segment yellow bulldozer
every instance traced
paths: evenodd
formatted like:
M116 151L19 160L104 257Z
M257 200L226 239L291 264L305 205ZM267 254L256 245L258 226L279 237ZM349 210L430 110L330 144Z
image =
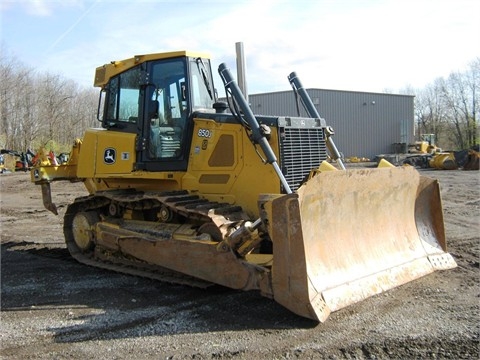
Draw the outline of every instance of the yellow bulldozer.
M413 153L428 154L434 154L440 152L442 152L442 149L436 146L435 135L436 134L421 134L420 136L421 140L416 142L413 146L413 148L409 152Z
M82 139L75 140L67 164L39 164L31 171L32 181L41 186L44 206L54 213L58 213L51 197L50 183L57 180L82 181L90 195L78 198L65 210L64 234L68 250L75 259L85 264L165 281L202 287L214 284L240 290L256 290L301 316L323 322L334 311L437 270L456 267L455 261L447 251L438 181L421 176L413 167L386 167L363 169L346 169L333 142L333 131L319 115L295 73L290 74L289 79L295 93L299 95L310 117L278 117L254 115L226 64L221 64L218 70L225 87L227 101L219 101L214 87L209 55L185 51L142 55L106 64L96 69L94 85L101 88L98 116L102 128L87 129Z

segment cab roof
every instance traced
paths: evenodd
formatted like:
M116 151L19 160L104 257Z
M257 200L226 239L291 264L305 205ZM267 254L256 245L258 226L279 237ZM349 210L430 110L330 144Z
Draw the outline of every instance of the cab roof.
M158 53L138 55L136 55L131 58L118 61L112 61L109 63L96 68L94 82L94 87L103 87L108 82L110 78L122 72L139 64L147 61L181 57L200 57L206 59L210 59L210 55L206 53L188 51L182 50L184 51L178 51Z

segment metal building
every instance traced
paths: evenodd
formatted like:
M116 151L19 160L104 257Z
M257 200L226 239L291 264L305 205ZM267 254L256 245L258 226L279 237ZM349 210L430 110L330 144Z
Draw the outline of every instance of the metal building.
M317 89L306 89L318 112L335 131L334 141L338 149L346 158L354 156L373 159L375 155L388 153L399 152L406 150L406 144L414 143L414 95L404 95ZM296 101L293 91L283 91L260 94L250 94L248 98L253 114L287 116L298 116ZM300 103L300 116L308 116Z

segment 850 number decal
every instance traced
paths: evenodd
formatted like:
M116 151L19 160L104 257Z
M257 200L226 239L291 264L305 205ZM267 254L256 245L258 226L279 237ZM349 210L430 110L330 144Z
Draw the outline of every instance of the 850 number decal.
M212 136L212 132L210 130L206 129L199 129L197 134L199 138L200 137L205 138L210 138Z

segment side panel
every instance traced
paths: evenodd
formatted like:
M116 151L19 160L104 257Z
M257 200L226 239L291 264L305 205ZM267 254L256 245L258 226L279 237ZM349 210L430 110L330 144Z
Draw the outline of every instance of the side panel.
M135 142L136 136L135 134L103 130L101 129L90 129L86 131L81 147L78 163L78 177L83 178L103 177L112 174L129 174L133 171L133 167L135 162Z
M215 122L209 119L194 119L194 128L187 174L183 177L182 188L192 191L197 191L212 201L221 201L239 205L253 217L258 217L258 209L257 202L259 193L278 193L280 189L280 183L272 167L264 164L255 150L243 127L239 124ZM272 128L272 135L270 143L278 155L278 138L276 129ZM259 152L263 155L259 147Z

